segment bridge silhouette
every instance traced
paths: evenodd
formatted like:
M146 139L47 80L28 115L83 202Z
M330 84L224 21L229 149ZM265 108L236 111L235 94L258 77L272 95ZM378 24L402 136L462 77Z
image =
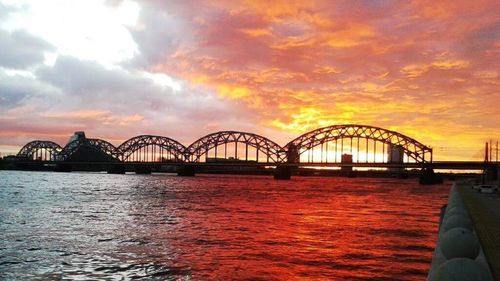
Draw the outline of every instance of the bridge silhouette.
M127 140L117 147L102 139L83 138L74 140L63 147L56 143L51 141L36 140L28 143L18 152L17 157L22 159L52 161L67 161L75 151L82 146L94 147L119 161L128 162L204 162L216 160L222 155L226 159L230 159L263 163L317 163L340 162L342 154L356 155L354 162L414 162L419 163L432 162L432 149L414 139L394 131L371 126L357 125L333 125L308 132L287 143L284 147L265 137L251 133L235 131L221 131L207 135L197 140L187 147L172 138L162 136L144 135L134 137ZM391 149L399 152L403 158L398 160L390 157ZM233 151L229 151L228 147L231 143ZM254 155L250 156L251 149ZM212 154L214 159L209 159Z
M174 139L165 136L143 135L132 137L117 147L105 140L81 137L71 141L63 147L52 141L35 140L24 145L17 155L19 161L49 164L56 164L62 167L82 163L106 163L113 164L110 172L125 172L125 166L135 165L136 169L147 173L159 165L177 166L180 175L194 175L197 167L212 166L228 167L249 166L262 167L275 166L279 178L289 178L291 168L300 167L340 167L349 172L354 167L373 167L395 169L415 168L428 169L484 169L484 162L471 161L439 162L433 161L433 149L410 137L392 130L366 125L346 124L325 127L310 131L301 135L282 146L266 137L252 133L236 131L222 131L209 134L186 146Z

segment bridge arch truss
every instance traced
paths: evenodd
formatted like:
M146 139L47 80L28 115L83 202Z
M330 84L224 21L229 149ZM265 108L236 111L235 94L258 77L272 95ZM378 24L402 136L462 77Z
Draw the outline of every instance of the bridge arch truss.
M185 159L185 154L186 147L177 141L167 137L148 135L141 135L132 138L126 141L119 146L118 149L121 153L121 160L127 162L183 162Z
M353 162L412 162L421 163L432 162L432 149L412 138L397 132L377 127L362 125L348 124L350 125L335 125L317 129L306 133L289 142L285 147L288 152L288 162L315 163L342 162L342 154L349 154L353 157Z
M259 135L251 133L235 131L221 131L204 136L193 143L186 149L186 160L190 162L202 162L203 158L208 162L228 161L241 162L276 163L284 162L286 155L282 147L269 139Z
M17 155L18 158L27 160L48 161L55 161L58 154L62 151L62 147L58 144L51 141L36 140L28 143L24 146L20 150Z

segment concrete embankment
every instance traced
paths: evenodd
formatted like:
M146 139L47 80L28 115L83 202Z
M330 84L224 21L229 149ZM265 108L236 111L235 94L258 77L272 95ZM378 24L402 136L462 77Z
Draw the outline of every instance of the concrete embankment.
M454 183L451 189L446 207L442 209L440 226L438 239L427 280L431 281L444 280L453 280L457 281L466 280L489 281L495 280L492 273L489 256L485 255L490 249L491 245L484 242L484 233L478 231L484 222L477 220L475 211L470 206L469 201L469 197L464 196L464 190L468 188L472 192L472 184L462 183Z

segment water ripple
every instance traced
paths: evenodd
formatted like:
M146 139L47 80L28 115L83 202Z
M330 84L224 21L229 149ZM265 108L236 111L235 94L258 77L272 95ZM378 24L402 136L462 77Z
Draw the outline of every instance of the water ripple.
M83 279L100 280L301 280L423 280L428 269L436 237L439 208L445 201L449 186L445 185L422 188L413 180L297 177L290 181L276 181L269 177L215 176L201 175L190 179L167 175L109 175L101 173L59 173L0 171L0 275L0 279L35 280Z

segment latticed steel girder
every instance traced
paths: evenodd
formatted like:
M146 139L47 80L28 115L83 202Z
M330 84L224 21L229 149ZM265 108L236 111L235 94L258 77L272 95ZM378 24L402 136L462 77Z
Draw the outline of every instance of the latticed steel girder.
M184 161L186 147L177 141L170 138L161 136L145 135L140 135L142 136L137 136L130 139L121 144L117 149L121 154L121 161L127 161L133 153L145 147L150 146L156 146L166 150L173 155L176 161Z
M49 151L52 159L63 161L67 159L82 145L90 146L96 148L118 160L127 161L133 153L146 146L156 146L166 150L179 162L199 162L202 155L207 155L210 150L215 149L219 146L231 143L241 143L256 149L257 153L266 156L266 162L276 163L289 162L293 158L319 145L332 141L343 139L361 138L374 140L388 145L401 146L408 157L419 163L428 162L426 156L432 157L432 149L413 139L397 132L377 127L351 124L353 125L336 125L317 129L306 133L293 140L283 147L265 137L251 133L235 131L223 131L210 134L199 139L187 147L168 137L148 135L136 136L124 142L117 148L107 141L100 139L79 139L67 144L64 148L51 141L33 141L25 145L18 153L18 158L33 159L34 153L41 149Z
M186 160L193 162L199 162L202 155L206 154L210 150L222 145L230 143L236 143L234 144L242 143L254 148L261 153L266 156L269 162L275 163L284 162L286 157L286 154L281 146L274 142L262 136L252 133L233 131L222 131L220 132L213 133L199 139L187 147L185 154Z
M63 161L67 160L70 156L82 146L87 146L96 148L100 150L110 156L114 158L119 159L121 154L119 150L115 146L108 142L104 140L100 139L95 139L86 138L82 139L75 140L67 144L57 156L57 160Z
M336 125L317 129L306 133L289 142L285 147L288 151L292 146L301 154L319 145L332 141L342 139L363 138L381 142L387 144L401 146L408 157L419 163L428 162L425 155L432 155L432 149L410 137L404 135L397 132L377 127L362 125Z
M55 159L56 155L58 155L62 149L62 147L58 144L54 142L50 141L35 140L28 143L24 146L23 146L19 152L18 151L17 157L23 159L28 159L33 160L34 155L36 155L40 150L44 150L48 153L50 154L50 159L53 160Z

